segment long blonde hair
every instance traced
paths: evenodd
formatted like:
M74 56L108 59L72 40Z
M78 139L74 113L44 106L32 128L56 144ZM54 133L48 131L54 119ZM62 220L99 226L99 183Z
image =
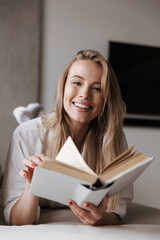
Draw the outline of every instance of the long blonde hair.
M70 69L72 65L75 61L84 60L91 60L98 64L102 69L102 77L101 82L104 101L102 110L98 116L91 122L90 129L86 138L85 143L84 158L88 165L89 165L98 175L106 163L108 163L119 154L122 152L123 148L122 140L123 136L122 125L123 118L125 114L126 108L124 103L122 99L120 89L115 75L113 70L110 65L100 53L96 51L92 50L83 50L78 52L74 59L67 65L62 74L58 82L56 93L56 108L49 114L42 116L42 122L44 127L47 131L43 141L44 145L49 151L50 156L55 157L66 140L69 135L73 136L72 135L70 128L67 122L67 116L64 109L63 105L64 89L68 74ZM109 208L114 209L118 200L118 196L112 197L109 202ZM47 141L47 137L49 132L52 132L52 141Z

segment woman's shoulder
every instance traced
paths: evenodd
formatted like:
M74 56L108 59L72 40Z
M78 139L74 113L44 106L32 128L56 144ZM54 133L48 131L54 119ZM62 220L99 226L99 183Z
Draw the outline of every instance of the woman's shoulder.
M34 137L40 136L41 135L43 136L49 130L51 130L53 125L55 121L55 113L51 113L53 114L47 114L40 117L35 118L27 121L21 124L14 130L13 135L16 138L21 136L23 138L29 138L33 136Z
M24 133L28 133L38 131L38 129L41 130L42 128L42 122L41 117L37 117L39 118L35 118L27 121L21 124L14 130L13 134L14 136L19 135Z

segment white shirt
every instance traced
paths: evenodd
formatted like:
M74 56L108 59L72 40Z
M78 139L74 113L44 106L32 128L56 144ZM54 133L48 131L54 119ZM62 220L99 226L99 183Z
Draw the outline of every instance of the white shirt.
M10 222L10 213L13 206L21 196L25 188L26 180L19 175L19 171L25 168L23 162L22 163L23 158L27 158L34 155L38 153L45 153L43 150L43 146L41 141L39 137L38 128L42 129L41 117L31 120L22 124L16 128L13 134L12 139L8 153L6 162L6 166L4 176L2 188L3 201L4 211L4 217L7 224L11 223ZM117 206L114 212L118 214L120 217L124 217L126 213L126 204L127 200L133 199L133 190L132 185L122 192L120 194L120 198ZM40 207L47 207L56 208L63 207L65 206L56 202L44 199L40 199L40 206L37 213L37 221L40 214ZM127 148L127 144L125 139L124 148L125 149Z

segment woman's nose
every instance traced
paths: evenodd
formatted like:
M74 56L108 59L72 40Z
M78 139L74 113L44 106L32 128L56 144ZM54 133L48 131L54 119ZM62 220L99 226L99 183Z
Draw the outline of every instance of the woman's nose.
M79 98L80 97L84 99L89 99L90 97L90 90L88 88L84 88L83 90L82 88L79 94Z

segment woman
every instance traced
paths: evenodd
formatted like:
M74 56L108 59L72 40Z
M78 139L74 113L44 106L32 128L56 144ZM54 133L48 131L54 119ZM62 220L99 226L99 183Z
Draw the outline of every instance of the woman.
M24 224L32 224L39 218L40 210L40 206L63 207L55 202L47 202L43 199L29 194L30 185L34 169L38 165L45 159L45 155L55 158L68 136L70 135L89 166L98 174L105 164L109 162L127 148L126 140L122 128L122 122L125 112L125 106L122 100L118 83L111 67L100 53L92 50L85 50L77 53L76 56L64 70L57 86L56 99L56 109L51 113L23 124L14 131L13 137L7 159L5 175L3 187L4 197L4 215L7 223L19 225ZM121 193L109 199L107 195L97 208L89 203L84 203L87 210L81 209L71 198L68 203L69 207L74 213L84 224L97 225L118 224L120 218L124 217L126 213L126 200L132 198L132 186Z

